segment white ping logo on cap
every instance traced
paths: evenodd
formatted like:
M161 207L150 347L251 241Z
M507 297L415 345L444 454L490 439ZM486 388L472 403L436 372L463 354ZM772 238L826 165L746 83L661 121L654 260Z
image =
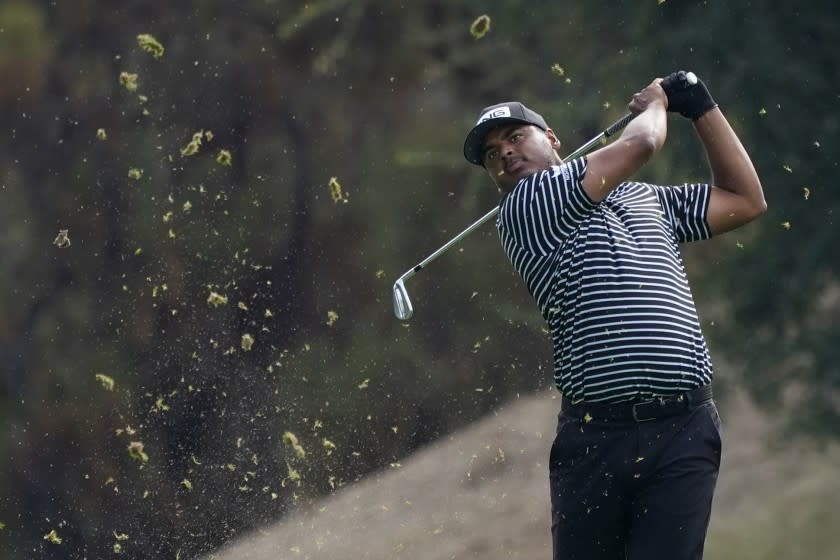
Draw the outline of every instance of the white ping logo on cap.
M491 110L483 114L478 120L476 124L477 125L488 120L506 117L510 117L511 115L510 106L503 106Z

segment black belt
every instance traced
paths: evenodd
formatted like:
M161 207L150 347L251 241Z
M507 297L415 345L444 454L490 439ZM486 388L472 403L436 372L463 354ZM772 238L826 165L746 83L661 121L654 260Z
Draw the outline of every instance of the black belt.
M684 393L654 397L645 400L614 403L606 403L602 402L588 403L584 401L574 402L565 397L562 398L561 413L577 418L581 418L588 422L593 420L600 421L628 421L641 422L684 414L696 408L701 404L712 399L712 385L706 385Z

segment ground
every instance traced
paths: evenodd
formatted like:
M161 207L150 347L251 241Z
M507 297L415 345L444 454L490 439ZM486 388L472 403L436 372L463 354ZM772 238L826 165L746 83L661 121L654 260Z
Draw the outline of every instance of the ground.
M529 559L550 558L547 459L560 402L554 390L516 399L472 425L440 440L391 467L343 488L334 495L273 525L243 536L209 557L216 560L264 560L289 559L372 560ZM840 452L834 447L820 450L795 441L781 448L773 445L774 423L740 395L728 399L722 409L724 436L724 455L707 543L707 558L828 558L812 544L836 551L839 537L830 530L813 529L826 523L824 511L840 510ZM806 535L810 542L797 546L797 534Z

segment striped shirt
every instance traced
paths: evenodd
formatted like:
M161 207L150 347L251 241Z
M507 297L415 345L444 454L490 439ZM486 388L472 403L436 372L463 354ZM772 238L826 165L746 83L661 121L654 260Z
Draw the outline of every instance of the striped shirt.
M706 218L711 187L705 183L667 187L635 182L620 183L601 203L593 203L580 184L588 168L585 157L525 177L502 199L496 225L505 252L528 287L550 329L554 351L554 380L561 394L573 400L616 402L682 392L711 383L713 372L710 356L701 329L678 244L711 237Z

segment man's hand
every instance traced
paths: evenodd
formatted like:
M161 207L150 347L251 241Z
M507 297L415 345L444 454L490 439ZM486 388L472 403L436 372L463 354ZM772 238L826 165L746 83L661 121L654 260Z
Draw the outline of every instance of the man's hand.
M662 78L658 78L639 92L633 95L631 101L628 105L628 109L634 114L638 114L646 110L652 103L662 103L663 107L670 109L668 96L661 86Z
M669 112L677 112L693 121L695 121L707 112L716 107L717 103L713 99L703 81L698 79L695 84L690 85L687 80L687 72L679 71L671 74L662 82L662 86L667 96Z
M667 117L666 110L668 103L667 97L660 85L661 79L656 79L638 93L634 94L628 106L630 111L637 116L631 120L618 139L588 156L588 169L582 181L584 189L593 202L600 202L619 184L641 168L663 145L667 134Z

